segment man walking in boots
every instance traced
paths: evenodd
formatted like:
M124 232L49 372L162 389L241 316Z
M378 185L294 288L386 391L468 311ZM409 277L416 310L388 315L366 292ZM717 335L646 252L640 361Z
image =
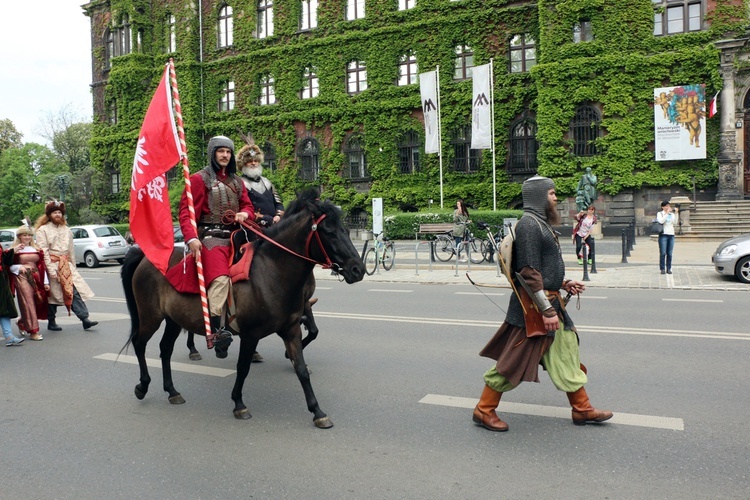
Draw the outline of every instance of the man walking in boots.
M514 278L514 293L511 297L506 318L495 335L479 354L497 361L484 375L485 385L480 400L473 413L473 421L491 431L507 431L509 426L497 416L496 409L503 393L512 390L524 381L539 382L538 367L542 365L558 390L566 392L572 409L573 424L584 425L589 422L602 422L612 418L612 412L598 410L593 407L583 386L587 381L585 367L580 363L577 333L559 292L560 288L575 296L586 288L582 282L564 279L565 268L557 236L552 226L559 223L554 182L548 178L536 176L525 181L522 187L524 214L516 225L511 274Z
M35 225L37 243L43 253L49 280L50 289L48 299L48 330L57 331L63 330L56 322L56 314L58 305L65 305L70 314L71 310L82 322L85 331L99 323L89 319L89 312L84 302L95 295L77 271L72 232L66 224L65 215L65 203L56 201L51 201L45 205L45 214L39 217Z

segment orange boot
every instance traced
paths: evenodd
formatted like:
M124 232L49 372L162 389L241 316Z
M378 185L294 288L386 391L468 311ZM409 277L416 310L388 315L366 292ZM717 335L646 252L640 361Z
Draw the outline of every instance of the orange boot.
M579 425L584 425L588 422L593 422L597 423L605 421L613 417L612 411L603 411L595 409L590 403L589 398L583 386L575 392L570 392L566 393L572 408L572 419L574 424Z
M491 431L503 432L508 430L508 425L499 418L495 411L501 399L502 393L494 390L486 384L479 401L473 412L473 422Z

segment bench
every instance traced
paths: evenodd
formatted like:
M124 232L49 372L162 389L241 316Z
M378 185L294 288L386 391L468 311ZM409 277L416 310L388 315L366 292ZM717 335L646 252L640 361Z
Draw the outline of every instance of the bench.
M419 239L419 234L439 234L450 233L453 231L454 225L453 223L428 223L424 224L420 224L419 229L416 235L415 239Z

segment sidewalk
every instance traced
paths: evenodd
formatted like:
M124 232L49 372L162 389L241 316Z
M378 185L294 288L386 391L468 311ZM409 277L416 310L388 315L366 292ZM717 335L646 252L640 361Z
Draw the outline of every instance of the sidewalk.
M615 288L682 289L750 291L750 284L742 284L734 278L720 275L714 270L711 258L720 241L698 242L676 239L673 256L672 275L661 275L658 268L659 254L657 239L648 237L638 237L627 263L622 263L621 240L613 238L606 238L596 241L596 273L589 272L589 281L585 282L588 287ZM429 272L429 245L419 245L419 252L415 261L415 241L401 240L396 242L396 260L392 270L386 272L381 268L373 276L365 276L364 281L430 284L469 284L466 277L467 263L461 263L456 274L455 257L448 263L434 262ZM470 265L470 275L476 283L490 283L510 287L504 276L499 276L494 264ZM560 241L566 268L566 277L580 280L583 276L583 267L578 265L572 241ZM318 281L340 279L316 265L315 276ZM355 241L355 247L361 251L363 242Z

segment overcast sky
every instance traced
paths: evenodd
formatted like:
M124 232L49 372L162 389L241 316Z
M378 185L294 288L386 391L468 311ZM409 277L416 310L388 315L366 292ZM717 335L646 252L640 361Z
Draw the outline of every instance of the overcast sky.
M92 79L91 66L90 18L84 16L81 6L87 2L80 0L27 0L22 1L3 1L0 10L0 119L10 119L23 135L23 142L46 143L37 133L45 116L51 113L55 115L66 106L84 121L91 121L92 105L90 86Z

